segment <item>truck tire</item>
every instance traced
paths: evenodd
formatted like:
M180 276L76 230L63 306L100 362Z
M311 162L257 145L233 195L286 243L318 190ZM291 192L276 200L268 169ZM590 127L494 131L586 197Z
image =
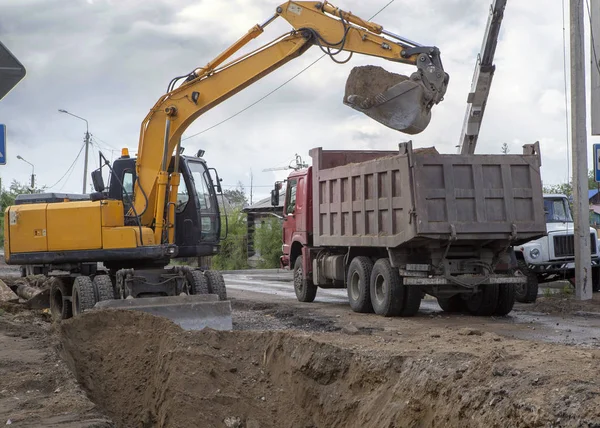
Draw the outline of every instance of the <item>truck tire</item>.
M454 295L454 296L447 298L438 297L437 300L440 307L444 312L453 313L457 313L466 311L466 304L464 299L459 295Z
M199 271L188 271L186 276L190 287L191 294L198 295L209 294L209 288L207 279L203 273Z
M302 261L302 257L298 256L295 261L294 266L294 288L298 301L303 302L313 302L316 296L317 288L309 278L304 278Z
M481 316L493 316L498 305L499 295L499 289L497 284L488 284L486 285L480 286L480 291L477 293L470 296L466 303L467 309L472 315Z
M499 285L498 298L498 303L493 315L500 316L505 316L511 312L514 306L516 294L516 288L515 284L503 284Z
M71 295L71 291L69 285L59 278L53 278L50 289L50 313L53 321L60 322L61 320L71 318L73 314L72 311L72 306L70 301L64 299L64 297Z
M593 292L599 292L600 290L600 267L595 267L597 268L592 268L592 288Z
M74 281L72 295L72 311L74 316L80 315L81 313L94 307L97 302L96 301L93 282L88 276L78 276Z
M527 278L527 282L524 284L517 284L515 287L515 298L517 302L524 303L533 303L536 301L538 293L538 281L537 277L535 273L530 271L526 264L524 260L520 259L517 262L518 268L523 275Z
M373 308L371 303L370 286L370 280L373 267L373 262L367 257L359 256L352 259L349 267L347 277L347 293L350 306L354 312L363 313L373 313Z
M209 293L217 294L220 300L227 300L227 295L225 282L223 277L221 273L217 271L212 270L204 271L204 275L207 281Z
M95 289L97 300L98 301L112 300L115 299L115 294L113 286L111 279L108 275L96 275L93 280L93 284Z
M370 282L370 288L371 302L375 313L386 317L399 316L404 308L404 288L398 270L392 267L388 259L382 258L375 262L371 275Z
M420 304L422 299L422 292L419 287L415 286L404 285L401 277L401 288L404 288L404 306L401 311L400 314L401 317L410 317L415 316L418 312L420 308Z

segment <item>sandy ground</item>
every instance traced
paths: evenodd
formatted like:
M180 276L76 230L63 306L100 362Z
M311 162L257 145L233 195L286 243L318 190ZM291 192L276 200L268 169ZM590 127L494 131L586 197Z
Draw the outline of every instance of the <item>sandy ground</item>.
M576 303L563 297L542 298L534 305L519 305L509 318L479 318L441 313L433 301L425 302L417 318L391 319L352 313L340 293L321 293L314 304L301 304L286 293L270 294L246 284L243 289L235 285L242 281L234 275L226 275L234 311L234 332L184 332L168 321L136 312L114 311L90 313L53 327L46 313L8 304L0 305L0 424L28 427L323 427L535 427L600 427L600 344L596 333L600 319L600 295L591 302ZM269 278L256 276L256 284L268 289Z

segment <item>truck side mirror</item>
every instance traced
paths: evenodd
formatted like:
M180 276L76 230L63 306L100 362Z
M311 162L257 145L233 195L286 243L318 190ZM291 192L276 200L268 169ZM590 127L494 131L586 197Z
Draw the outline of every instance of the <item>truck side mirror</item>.
M105 190L105 186L103 178L101 169L97 169L92 172L91 175L93 186L96 192L102 192Z
M272 191L271 189L271 205L275 207L279 205L279 195L281 187L281 183L280 182L276 182Z

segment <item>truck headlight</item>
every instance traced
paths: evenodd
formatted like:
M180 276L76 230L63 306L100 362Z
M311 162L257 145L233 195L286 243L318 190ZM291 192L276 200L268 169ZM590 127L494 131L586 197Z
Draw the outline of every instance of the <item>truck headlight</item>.
M538 248L534 248L530 250L530 257L533 259L537 259L540 255L540 250Z

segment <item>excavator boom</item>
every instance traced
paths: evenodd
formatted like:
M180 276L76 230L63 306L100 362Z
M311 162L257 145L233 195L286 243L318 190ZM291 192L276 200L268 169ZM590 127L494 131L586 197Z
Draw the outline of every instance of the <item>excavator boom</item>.
M172 210L165 221L163 216L167 193L177 194L173 186L175 174L168 177L166 161L178 147L182 135L189 125L202 114L316 45L336 62L345 63L349 58L339 61L336 56L344 51L350 56L355 53L382 58L395 62L416 66L416 72L382 91L373 93L367 89L373 79L366 75L353 87L367 87L366 92L345 94L344 103L393 129L411 134L423 131L429 123L432 107L443 99L449 78L443 69L439 51L436 47L426 47L396 35L380 26L337 8L326 2L302 1L289 1L276 8L276 13L262 24L254 26L244 36L206 65L187 75L183 84L175 88L175 78L169 86L169 91L159 99L142 123L136 168L138 177L134 194L134 205L143 225L155 224L155 242L166 242L164 229L173 224ZM292 31L249 53L234 59L229 59L249 42L263 33L265 27L279 17L284 18L293 26ZM172 232L168 232L168 242L172 242Z

